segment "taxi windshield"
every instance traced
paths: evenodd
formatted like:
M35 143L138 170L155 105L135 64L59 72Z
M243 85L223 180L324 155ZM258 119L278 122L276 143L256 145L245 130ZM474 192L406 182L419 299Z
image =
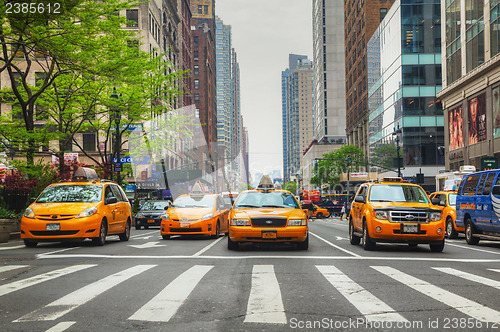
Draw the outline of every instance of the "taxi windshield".
M280 192L274 191L269 193L257 192L248 192L240 194L233 208L261 208L265 207L276 208L299 208L299 206L292 194L285 192Z
M55 186L51 186L47 188L43 191L39 197L36 202L39 203L46 203L69 202L82 202L89 203L98 202L101 200L102 190L102 185L57 185Z
M388 185L375 185L370 189L369 202L401 202L424 203L429 203L428 197L424 191L420 187L408 185Z
M164 210L165 207L169 205L169 201L155 201L157 202L151 201L146 201L141 209L142 210Z
M449 205L456 205L456 202L457 194L449 194Z
M173 208L210 208L214 206L215 204L215 196L205 196L201 197L191 196L185 196L177 198L171 206Z

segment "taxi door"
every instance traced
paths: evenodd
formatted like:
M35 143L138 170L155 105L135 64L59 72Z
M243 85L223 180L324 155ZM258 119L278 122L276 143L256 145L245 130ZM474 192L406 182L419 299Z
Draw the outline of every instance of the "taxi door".
M116 211L115 212L117 224L116 223L117 229L120 233L124 231L127 219L127 208L128 200L124 196L118 185L113 184L111 186L113 193L117 199L118 200L117 205Z
M355 196L350 213L351 214L354 226L357 229L362 229L362 211L363 206L365 203L357 202L356 201L356 196L360 196L364 198L366 203L367 196L368 187L366 185L362 185L359 189Z
M221 222L220 227L220 232L225 234L228 230L229 221L228 223L229 216L229 210L226 206L225 201L219 196L217 196L217 201L216 206L221 216L220 218Z
M112 184L108 184L105 188L104 201L104 213L106 217L108 225L108 234L113 234L117 232L117 222L118 224L117 215L117 209L118 211L119 202L107 204L107 200L112 197L116 197L112 190L111 185Z

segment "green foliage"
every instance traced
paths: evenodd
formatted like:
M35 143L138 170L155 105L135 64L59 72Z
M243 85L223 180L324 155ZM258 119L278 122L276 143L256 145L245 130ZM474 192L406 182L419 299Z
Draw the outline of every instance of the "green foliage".
M394 160L397 159L397 148L395 144L384 144L374 149L374 151L371 157L371 162L378 165L388 168L394 168Z
M4 207L0 207L0 219L13 219L17 220L21 218L22 214L23 213L17 213Z
M240 192L245 190L249 190L253 188L251 185L247 184L241 184L239 190Z
M295 194L297 190L297 183L295 182L286 182L288 183L284 183L282 187L283 190L287 190Z
M359 147L352 145L345 145L337 150L335 150L323 155L323 158L329 160L319 160L316 167L313 170L313 175L309 183L319 186L327 185L331 187L339 182L340 174L348 172L348 165L349 167L349 172L358 171L361 165L362 166L366 164L357 161L363 161L364 157L364 153ZM346 160L350 158L350 163Z

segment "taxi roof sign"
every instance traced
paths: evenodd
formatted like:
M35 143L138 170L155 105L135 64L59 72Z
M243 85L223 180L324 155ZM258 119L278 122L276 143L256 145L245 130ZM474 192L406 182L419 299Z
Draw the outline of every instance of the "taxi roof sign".
M98 176L95 170L87 167L79 167L75 172L72 181L77 182L86 182L90 181L99 180Z
M381 179L381 182L404 182L402 178L398 177L385 177Z
M198 197L206 195L205 194L203 187L200 181L197 181L194 185L191 192L190 191L190 196L198 196Z
M257 188L257 190L262 190L267 191L274 190L275 188L269 176L267 175L263 175L259 184Z

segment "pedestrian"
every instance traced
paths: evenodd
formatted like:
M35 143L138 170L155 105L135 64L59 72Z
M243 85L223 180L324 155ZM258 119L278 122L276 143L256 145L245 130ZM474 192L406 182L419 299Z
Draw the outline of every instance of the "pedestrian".
M341 212L340 220L343 220L344 215L346 211L345 204L345 203L342 205Z

